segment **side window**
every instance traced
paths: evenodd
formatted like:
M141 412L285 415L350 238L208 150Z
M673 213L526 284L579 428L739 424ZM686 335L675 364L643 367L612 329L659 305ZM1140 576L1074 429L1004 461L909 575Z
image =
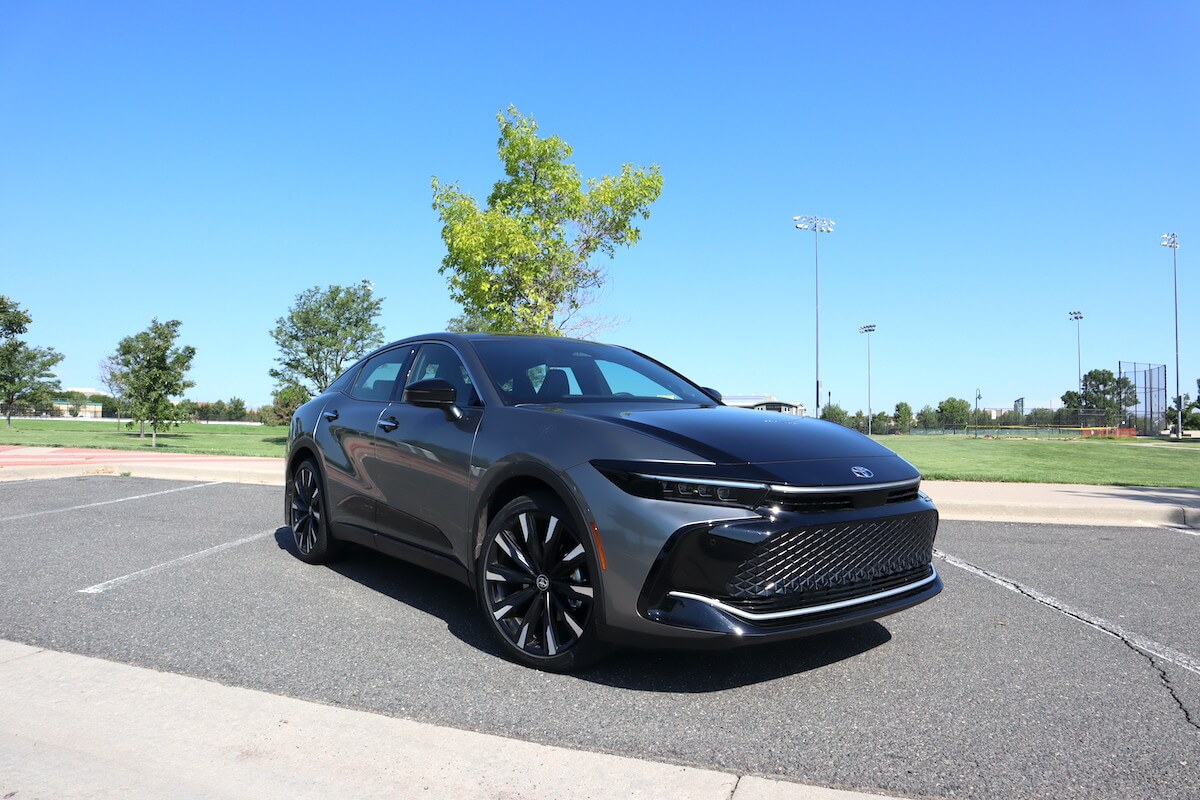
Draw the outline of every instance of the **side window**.
M456 389L457 403L464 406L481 404L478 395L471 383L470 377L456 352L451 348L442 344L426 344L420 348L405 381L405 387L419 381L435 379L443 380L449 383Z
M401 347L381 353L365 362L358 375L350 391L351 396L360 400L386 402L390 400L399 375L408 357L412 352L411 348Z

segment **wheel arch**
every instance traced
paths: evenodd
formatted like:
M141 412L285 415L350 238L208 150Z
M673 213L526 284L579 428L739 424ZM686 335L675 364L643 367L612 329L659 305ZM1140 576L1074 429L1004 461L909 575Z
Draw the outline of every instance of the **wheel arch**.
M546 466L530 462L514 463L500 470L481 487L475 511L472 517L470 571L474 575L481 545L488 526L497 513L515 498L535 492L544 491L554 496L572 516L572 521L582 535L586 535L592 546L593 557L599 562L599 547L592 532L590 517L578 502L577 495L561 476ZM596 604L597 622L602 624L605 616L603 604ZM601 579L602 570L597 562L597 580ZM473 578L470 585L475 586Z

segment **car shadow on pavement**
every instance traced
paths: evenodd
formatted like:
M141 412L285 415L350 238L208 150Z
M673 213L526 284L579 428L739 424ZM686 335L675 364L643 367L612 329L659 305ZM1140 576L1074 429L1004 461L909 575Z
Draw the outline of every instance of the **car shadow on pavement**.
M725 651L617 649L594 666L568 677L597 684L646 692L706 693L755 684L818 669L859 655L889 642L892 634L877 621L861 625L785 642L758 645ZM389 598L444 620L450 633L469 646L500 659L506 657L483 620L471 590L455 580L356 545L347 545L344 557L327 565L331 570ZM280 527L275 536L278 546L295 556L294 545L289 527Z

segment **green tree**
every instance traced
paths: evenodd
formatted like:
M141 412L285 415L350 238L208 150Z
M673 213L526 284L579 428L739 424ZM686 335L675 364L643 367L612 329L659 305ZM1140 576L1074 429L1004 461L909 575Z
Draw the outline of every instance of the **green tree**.
M121 420L121 410L124 406L126 390L125 381L125 374L122 370L116 355L114 354L108 356L99 363L99 378L101 382L109 392L115 402L116 409L115 413L117 429L120 430Z
M917 414L917 422L920 427L925 430L935 429L939 427L939 421L937 412L931 405L924 405Z
M829 403L822 407L820 415L821 419L836 423L847 427L851 427L850 415L843 408L836 404Z
M225 421L228 410L224 400L218 400L208 405L208 419L212 421Z
M892 425L892 417L885 412L877 412L871 419L871 424L870 428L873 435L881 435L889 433Z
M150 422L152 430L152 447L156 447L158 431L181 421L181 414L171 398L178 396L195 384L185 378L195 355L195 348L190 346L174 347L181 323L177 319L161 323L155 317L147 330L122 339L118 345L116 356L120 368L124 375L133 418L143 424L142 433L144 438L144 423Z
M246 415L246 406L244 400L235 396L230 399L227 405L226 418L230 421L241 421L245 419Z
M862 433L867 433L867 428L866 417L861 409L856 411L850 421L850 425L853 429Z
M1115 426L1119 424L1126 408L1136 405L1138 401L1136 388L1130 379L1123 376L1118 377L1110 370L1094 369L1083 375L1083 385L1081 391L1066 391L1061 398L1065 407L1083 410L1082 417L1084 421L1097 418L1106 426ZM1088 411L1103 412L1089 415Z
M909 434L914 426L913 412L911 406L905 402L896 403L894 416L897 432L901 434Z
M1024 426L1026 417L1015 410L1009 410L1002 413L995 421L998 425L1010 427Z
M322 393L352 362L384 343L383 331L377 321L384 298L375 296L371 282L364 280L355 286L332 285L325 289L314 286L297 295L287 314L277 319L276 326L271 333L280 351L276 359L280 367L270 369L270 375L282 385L297 384L314 394Z
M1038 427L1048 427L1054 424L1054 411L1047 408L1034 408L1027 416L1027 424Z
M180 418L195 422L198 418L198 404L194 401L190 399L183 399L176 403Z
M1183 396L1183 430L1200 429L1200 397L1193 401L1186 392ZM1174 398L1169 408L1165 410L1169 430L1176 431L1176 424L1179 414L1177 398Z
M462 308L463 314L449 323L452 328L484 331L558 334L569 332L578 335L604 326L605 321L578 317L581 310L591 303L605 279L603 270L590 264L597 253L613 257L618 246L632 246L639 241L642 232L633 222L649 218L649 207L661 195L663 180L657 165L646 168L624 163L620 175L587 180L586 188L577 167L569 162L574 149L557 136L539 137L536 121L511 107L497 115L500 132L498 151L506 176L495 184L484 209L456 184L432 179L433 206L443 224L442 235L448 251L438 272L446 276L451 296Z
M970 403L964 399L950 397L940 403L937 410L937 417L940 427L948 429L965 427L971 418L972 410Z
M11 419L15 405L35 406L49 401L61 386L53 372L54 368L64 357L51 348L32 347L18 337L25 333L33 318L15 302L6 296L0 295L0 400L5 406L6 427L12 428Z
M307 390L300 386L293 384L278 387L274 393L272 405L264 407L260 412L261 420L265 425L290 425L292 417L297 409L311 398Z

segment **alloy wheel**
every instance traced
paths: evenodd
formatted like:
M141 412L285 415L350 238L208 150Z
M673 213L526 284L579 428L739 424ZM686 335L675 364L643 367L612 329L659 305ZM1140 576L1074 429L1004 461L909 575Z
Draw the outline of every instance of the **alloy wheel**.
M594 592L584 546L570 526L557 516L539 511L522 511L509 518L489 543L485 565L486 605L498 628L510 643L525 654L536 657L554 657L571 648L583 635L592 613Z
M291 503L291 525L296 546L300 554L309 555L316 546L322 518L322 498L317 477L313 469L308 463L304 463L297 470L293 479L293 487Z

